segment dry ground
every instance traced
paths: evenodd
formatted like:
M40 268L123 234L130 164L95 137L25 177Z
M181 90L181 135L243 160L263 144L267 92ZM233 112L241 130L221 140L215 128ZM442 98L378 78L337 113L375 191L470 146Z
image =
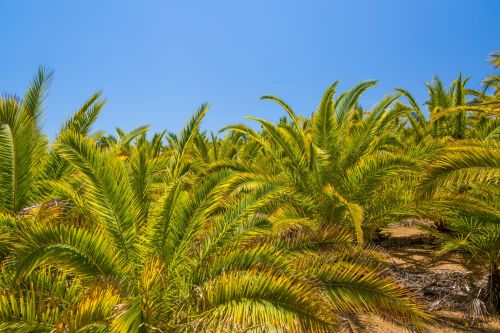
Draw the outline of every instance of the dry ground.
M444 256L437 256L438 245L429 234L413 225L406 226L389 226L383 230L384 239L379 243L387 255L387 261L391 266L390 273L398 277L401 283L414 290L421 296L421 301L426 309L435 317L435 323L426 326L427 332L446 333L457 332L500 333L500 316L489 316L480 324L472 327L465 314L470 303L471 295L475 295L486 283L484 268L463 255L459 254L448 254ZM396 333L403 332L403 330L374 316L367 316L363 321L361 332L380 333Z

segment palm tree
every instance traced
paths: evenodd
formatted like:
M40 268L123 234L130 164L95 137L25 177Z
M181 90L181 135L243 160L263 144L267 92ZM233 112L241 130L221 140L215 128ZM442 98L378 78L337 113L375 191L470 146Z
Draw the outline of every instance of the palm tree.
M166 133L160 133L147 140L144 126L127 133L117 129L119 138L115 140L100 132L91 134L90 129L105 102L96 93L63 126L51 145L38 133L39 141L24 142L22 135L9 137L35 146L25 155L38 163L27 165L34 170L30 175L32 181L17 204L9 206L12 189L1 193L2 203L7 203L0 213L0 330L19 332L135 332L262 331L327 332L335 331L350 317L363 312L374 312L409 327L419 327L428 316L414 304L411 294L388 278L376 273L378 266L373 248L356 246L350 234L338 226L324 223L314 215L298 215L305 209L318 209L313 205L297 206L301 193L272 173L267 176L269 181L254 186L237 184L245 176L222 167L231 161L235 165L253 156L264 166L274 162L275 157L245 135L233 134L221 139L200 134L199 126L209 106L203 104L179 135L168 134L168 146L161 143ZM23 103L11 98L3 98L2 103L3 118L20 117ZM37 121L23 122L17 119L2 126L3 134L26 125L35 133ZM0 139L1 153L6 156L17 154L7 135ZM4 162L2 177L17 177L18 169ZM311 154L315 163L325 157L318 151ZM272 129L263 135L273 137Z
M216 213L221 183L227 175L223 173L215 173L194 192L183 190L180 186L186 162L184 156L196 136L198 125L207 109L204 105L180 136L178 149L170 161L172 179L152 211L144 210L131 185L138 181L130 179L123 161L116 158L116 152L98 149L93 139L71 131L62 134L55 145L55 151L70 164L73 172L60 186L68 186L67 192L81 197L77 200L70 200L65 210L86 210L88 214L76 220L68 220L66 213L32 212L21 219L10 216L3 216L2 226L11 238L19 241L7 244L11 252L4 261L5 271L3 277L11 288L3 294L3 328L20 331L34 328L49 331L56 328L62 331L88 331L100 328L123 332L164 330L168 331L231 330L252 327L261 331L270 327L279 331L326 331L334 322L334 315L320 300L321 290L312 282L292 272L274 249L265 245L248 247L240 246L237 242L257 220L251 216L272 189L247 196L231 208ZM54 299L34 297L44 294L51 282L56 284L62 279L69 281L69 287L52 295L58 297L55 304L45 304ZM50 280L45 285L35 289L35 279ZM23 306L30 310L31 316L25 316Z
M500 75L496 74L490 74L483 82L485 86L483 91L487 91L491 86L494 90L494 95L498 95L500 92ZM495 51L497 52L493 52L490 56L490 64L497 69L500 68L500 51Z
M452 83L450 88L446 89L439 78L433 78L432 82L426 84L429 94L429 99L426 103L430 119L426 117L423 111L410 93L403 89L397 89L408 99L409 105L401 103L398 107L407 112L400 120L403 125L401 129L406 144L410 143L410 135L414 145L422 142L422 147L440 139L447 141L466 139L497 139L500 133L498 116L500 112L498 101L494 102L496 98L465 87L469 78L463 79L461 73L458 78ZM408 123L409 127L404 126Z
M0 97L0 181L2 185L0 189L0 211L11 212L17 212L31 203L30 193L38 173L40 163L46 150L47 140L40 131L40 119L46 92L53 73L41 67L22 100L15 97Z
M486 140L484 141L465 141L448 145L437 152L435 157L430 161L421 179L419 189L420 197L418 201L421 216L435 220L444 221L448 232L439 234L444 240L444 249L448 251L459 249L464 249L471 253L480 261L486 264L489 276L488 297L490 304L495 310L499 310L500 270L499 232L500 218L500 147L497 141Z
M409 213L410 205L407 186L404 181L417 170L417 164L414 159L399 152L400 148L396 135L398 126L396 121L405 110L393 106L401 94L389 95L370 110L362 114L358 107L358 101L362 93L376 83L372 80L361 84L335 98L336 83L327 89L316 112L308 119L299 118L286 103L275 97L267 96L263 98L275 101L283 107L291 119L275 125L265 120L253 118L261 124L264 132L258 133L242 125L230 126L226 128L243 134L260 145L266 157L257 160L256 165L247 167L247 172L240 174L251 182L257 181L278 183L289 189L290 211L296 211L301 218L320 221L323 225L334 224L349 228L356 234L357 242L361 244L364 238L371 239L377 229L391 221L396 221ZM259 165L265 159L269 160L267 166ZM232 169L242 168L241 162Z

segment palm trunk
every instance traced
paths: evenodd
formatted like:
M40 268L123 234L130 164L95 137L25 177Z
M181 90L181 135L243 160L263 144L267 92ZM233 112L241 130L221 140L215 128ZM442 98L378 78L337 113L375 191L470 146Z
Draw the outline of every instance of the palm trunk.
M492 309L498 313L500 313L500 270L497 263L492 263L490 268L490 272L488 284L488 300Z
M435 228L440 232L443 233L448 234L452 231L446 225L446 223L442 220L438 220L434 221Z

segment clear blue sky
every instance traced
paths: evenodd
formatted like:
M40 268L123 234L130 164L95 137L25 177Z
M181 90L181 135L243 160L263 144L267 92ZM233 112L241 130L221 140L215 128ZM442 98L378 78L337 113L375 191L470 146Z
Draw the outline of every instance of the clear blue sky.
M430 80L435 73L448 83L461 71L472 78L473 87L492 70L487 62L488 53L500 48L500 0L462 0L324 1L229 1L123 1L44 1L0 0L0 31L1 41L0 64L0 93L22 93L39 65L45 65L55 69L55 78L50 92L45 115L45 131L52 136L62 122L95 90L101 89L109 101L96 127L112 131L116 125L127 129L143 124L151 124L153 130L169 129L176 132L203 101L213 105L204 123L204 129L216 130L228 123L240 122L246 114L274 120L284 113L271 104L257 99L266 93L282 97L300 114L309 114L314 110L323 91L329 84L338 79L342 90L364 79L377 79L381 82L364 96L362 103L367 107L395 87L403 87L411 91L422 104L425 100L425 82Z

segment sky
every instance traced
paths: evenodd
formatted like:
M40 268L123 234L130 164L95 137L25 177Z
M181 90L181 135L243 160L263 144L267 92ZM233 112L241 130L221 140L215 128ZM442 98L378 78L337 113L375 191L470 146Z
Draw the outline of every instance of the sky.
M204 101L210 103L211 107L202 128L213 132L228 124L242 122L249 115L276 120L285 113L271 102L258 100L260 96L270 94L283 98L298 114L309 115L314 111L324 90L336 80L340 81L339 90L343 91L366 79L379 79L379 84L363 95L362 106L369 107L396 87L408 89L422 105L426 98L425 83L437 74L447 85L461 73L471 77L471 87L478 87L481 79L494 71L487 62L489 53L500 49L500 0L420 0L278 1L274 0L232 1L154 1L150 0L132 1L0 0L0 93L22 95L40 65L51 67L55 73L46 104L43 129L52 138L60 126L95 90L101 90L108 101L94 129L113 131L116 126L129 130L140 125L151 125L152 131L166 130L177 132Z

